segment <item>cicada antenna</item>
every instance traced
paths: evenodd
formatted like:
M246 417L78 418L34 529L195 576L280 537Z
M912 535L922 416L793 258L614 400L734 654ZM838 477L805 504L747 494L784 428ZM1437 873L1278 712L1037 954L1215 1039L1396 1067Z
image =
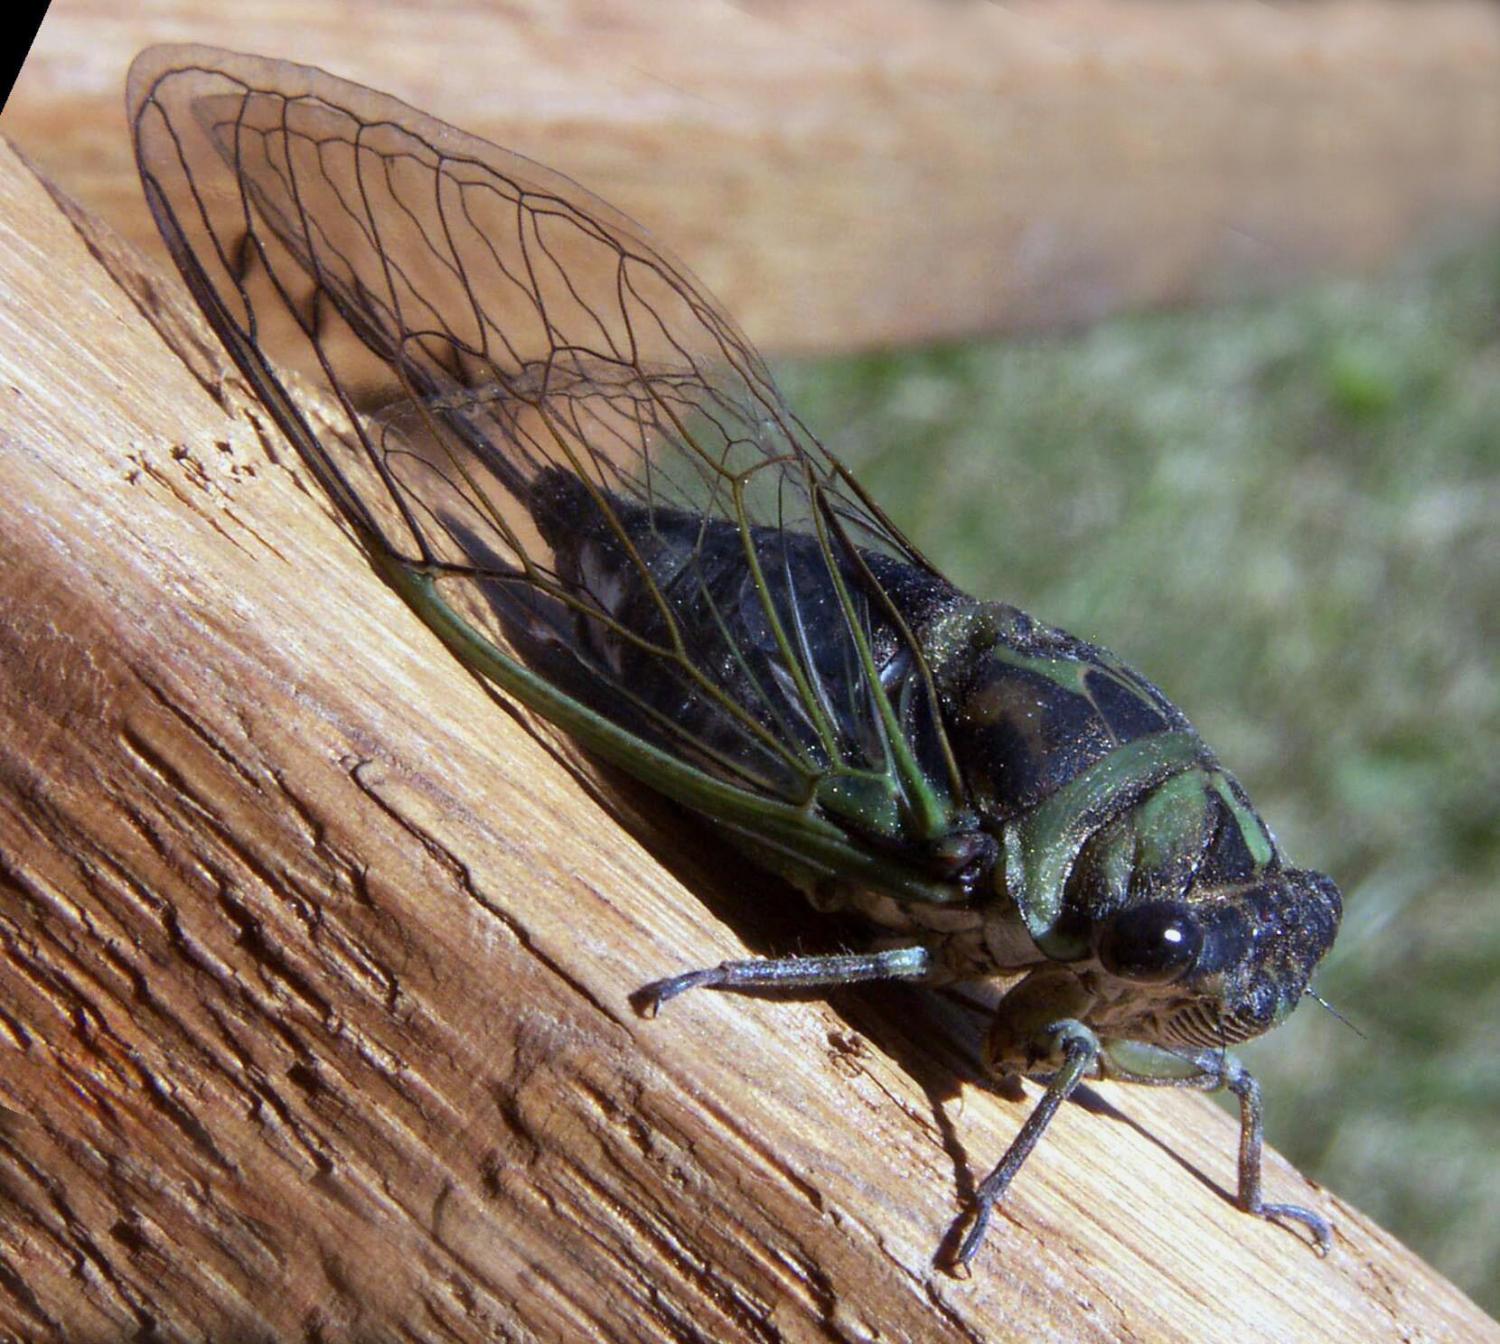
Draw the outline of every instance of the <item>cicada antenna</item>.
M1311 998L1338 1021L1347 1027L1363 1040L1369 1038L1356 1025L1336 1009L1309 986L1304 991L1304 996Z

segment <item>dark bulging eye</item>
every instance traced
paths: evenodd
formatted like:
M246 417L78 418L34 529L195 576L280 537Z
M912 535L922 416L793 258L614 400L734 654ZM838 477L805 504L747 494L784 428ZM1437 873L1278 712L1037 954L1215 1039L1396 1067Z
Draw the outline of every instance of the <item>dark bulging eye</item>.
M1097 952L1100 961L1111 974L1140 983L1167 983L1175 980L1196 964L1203 946L1203 931L1195 915L1183 904L1171 901L1157 901L1122 911L1109 922L1098 939Z

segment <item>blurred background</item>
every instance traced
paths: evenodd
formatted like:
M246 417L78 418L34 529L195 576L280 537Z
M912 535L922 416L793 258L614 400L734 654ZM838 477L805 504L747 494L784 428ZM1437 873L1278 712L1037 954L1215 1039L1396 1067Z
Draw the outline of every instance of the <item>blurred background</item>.
M1315 986L1362 1035L1310 1004L1247 1053L1265 1088L1271 1142L1413 1246L1495 1313L1500 1310L1500 1169L1494 1152L1500 1069L1490 1032L1500 1016L1500 702L1494 669L1500 590L1500 9L1478 0L1164 4L1133 0L1007 6L895 0L817 6L566 0L494 9L475 3L147 3L134 8L61 0L50 11L0 126L43 170L165 264L136 185L120 103L129 57L154 41L197 41L308 61L385 90L567 172L636 218L691 266L776 363L788 399L955 581L1113 648L1165 689L1242 780L1296 863L1329 871L1345 890L1345 928Z

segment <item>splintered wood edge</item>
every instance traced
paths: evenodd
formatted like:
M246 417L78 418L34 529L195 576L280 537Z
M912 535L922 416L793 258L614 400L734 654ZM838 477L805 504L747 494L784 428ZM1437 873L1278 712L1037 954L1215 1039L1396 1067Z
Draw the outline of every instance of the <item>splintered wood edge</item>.
M408 6L332 0L258 6L252 24L238 7L187 3L107 11L90 0L56 0L4 114L5 131L34 149L59 180L146 247L155 243L123 139L98 134L116 121L125 68L138 49L159 41L194 41L309 62L398 95L466 129L560 169L641 222L694 269L765 351L838 351L947 339L985 331L1050 331L1123 310L1198 302L1376 265L1407 246L1464 236L1500 218L1500 9L1482 0L1385 0L1271 7L1256 0L996 5L877 0L804 7L663 0L649 6L561 0L542 24L486 6Z
M670 858L712 908L741 913L789 898L669 810L620 790L632 828L620 828L577 772L481 690L375 579L170 279L49 190L9 151L0 160L0 465L8 505L0 595L0 1155L5 1205L0 1334L59 1341L151 1328L163 1335L436 1332L455 1338L916 1338L1481 1340L1496 1330L1459 1292L1357 1213L1267 1155L1268 1196L1326 1209L1338 1227L1330 1258L1228 1206L1235 1126L1203 1097L1100 1087L1106 1115L1069 1106L1025 1172L968 1280L949 1278L931 1262L964 1188L1003 1148L1026 1108L961 1083L964 1055L946 1039L953 1014L914 990L808 1003L692 995L648 1023L629 1010L629 993L658 974L743 953L746 945L641 846Z

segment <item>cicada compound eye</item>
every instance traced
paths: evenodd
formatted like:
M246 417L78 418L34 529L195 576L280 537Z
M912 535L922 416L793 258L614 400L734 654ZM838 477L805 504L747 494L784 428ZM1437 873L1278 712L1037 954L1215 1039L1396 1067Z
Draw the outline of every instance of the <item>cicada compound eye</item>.
M1134 982L1162 984L1176 980L1195 965L1203 948L1204 937L1202 927L1193 912L1181 902L1159 901L1124 910L1107 923L1096 942L1099 961L1112 974Z

